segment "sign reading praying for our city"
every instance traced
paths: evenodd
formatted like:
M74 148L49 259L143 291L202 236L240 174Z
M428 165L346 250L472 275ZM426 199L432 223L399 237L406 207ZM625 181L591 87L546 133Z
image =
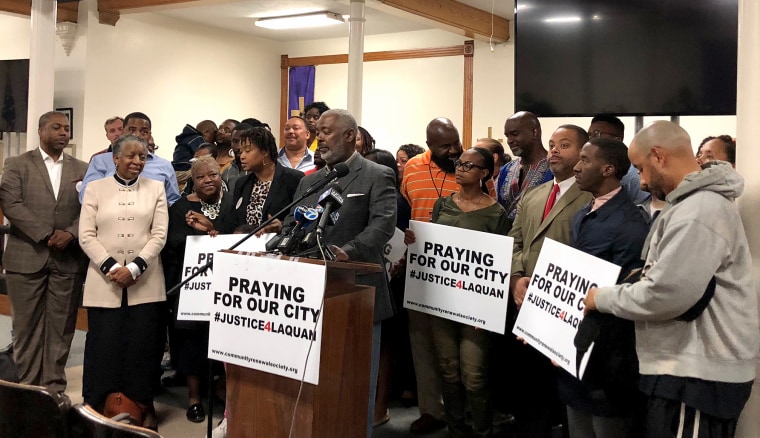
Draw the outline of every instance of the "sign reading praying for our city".
M211 291L213 269L209 268L184 285L180 290L177 318L178 320L201 321L209 321L211 316L210 311L212 300L212 289ZM212 237L207 235L187 236L182 276L183 281L196 273L209 262L213 262L216 251L231 247L244 236L240 234L229 234ZM258 237L252 236L240 245L236 250L252 252L265 251L265 245L271 234Z
M318 385L322 335L322 303L324 294L326 269L324 265L299 262L269 257L260 257L224 252L215 254L215 266L212 284L213 295L212 316L210 324L208 357L214 359Z
M404 307L410 309L503 334L509 297L509 285L513 239L510 237L424 222L410 221L410 228L415 234L416 242L407 248L407 271Z
M529 285L512 332L576 377L582 378L593 344L583 356L580 364L574 341L579 325L583 318L584 300L589 288L615 285L621 268L611 263L547 238L543 242L535 270L529 281Z

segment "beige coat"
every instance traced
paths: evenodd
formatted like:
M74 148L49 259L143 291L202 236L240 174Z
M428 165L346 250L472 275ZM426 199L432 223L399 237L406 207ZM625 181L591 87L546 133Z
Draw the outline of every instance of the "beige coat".
M121 288L107 279L100 269L100 265L111 256L124 266L138 256L142 257L149 266L137 279L137 283L128 288L128 305L166 301L163 269L159 255L166 241L168 225L168 211L167 200L163 184L148 178L140 178L133 186L126 188L118 184L113 176L102 178L87 185L82 204L79 225L79 239L81 247L90 259L84 291L83 306L88 307L98 307L115 308L121 305Z

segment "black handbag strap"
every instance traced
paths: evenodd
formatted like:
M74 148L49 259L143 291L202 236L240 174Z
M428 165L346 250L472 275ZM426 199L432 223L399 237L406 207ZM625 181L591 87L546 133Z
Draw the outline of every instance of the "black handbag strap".
M693 321L701 315L709 304L715 293L716 285L716 280L715 276L712 276L701 298L689 309L677 318L676 320L687 322Z

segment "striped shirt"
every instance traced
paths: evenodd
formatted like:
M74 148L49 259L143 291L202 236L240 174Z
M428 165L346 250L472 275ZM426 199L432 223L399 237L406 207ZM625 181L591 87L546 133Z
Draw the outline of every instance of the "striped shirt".
M433 207L438 198L447 196L460 190L460 186L456 183L454 174L447 174L431 160L432 154L429 150L412 158L407 163L404 170L404 175L401 187L401 193L407 200L411 207L411 219L426 222L431 222Z

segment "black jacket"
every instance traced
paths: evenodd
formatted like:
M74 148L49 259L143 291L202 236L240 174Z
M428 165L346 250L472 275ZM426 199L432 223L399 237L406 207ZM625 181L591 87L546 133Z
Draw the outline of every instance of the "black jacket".
M262 221L267 219L269 215L273 215L286 206L293 200L298 184L305 174L296 170L286 168L279 164L275 164L275 172L270 189L262 209ZM257 180L254 172L240 178L235 182L232 197L232 211L225 215L225 222L223 228L223 233L231 233L239 226L246 223L246 210L249 203L254 184ZM287 216L287 211L276 217L281 220Z
M593 324L599 329L582 382L573 377L565 371L561 371L558 380L560 397L563 402L579 410L600 416L617 416L630 413L639 399L638 386L638 361L635 349L634 323L611 315L593 312L585 317L579 328L579 334ZM622 282L632 270L643 267L641 255L649 227L639 211L623 189L596 211L589 213L592 204L583 207L573 218L571 232L573 247L584 252L620 266L621 270L618 283Z

